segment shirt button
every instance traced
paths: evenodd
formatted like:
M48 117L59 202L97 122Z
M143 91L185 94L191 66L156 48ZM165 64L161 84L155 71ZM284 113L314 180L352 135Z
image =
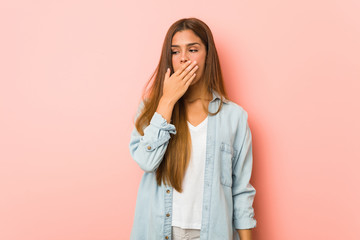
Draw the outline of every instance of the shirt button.
M165 191L169 194L170 192L170 190Z
M168 217L171 215L168 213L165 215Z
M165 239L168 239L170 237L166 236L165 235Z
M150 150L151 148L151 146L148 146L147 149Z

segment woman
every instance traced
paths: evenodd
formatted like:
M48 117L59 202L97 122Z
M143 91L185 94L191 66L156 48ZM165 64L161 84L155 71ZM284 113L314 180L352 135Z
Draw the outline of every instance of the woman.
M253 186L249 183L252 169L252 151L251 134L247 120L248 114L242 107L227 99L224 87L218 56L211 31L203 21L195 18L184 18L173 23L166 35L162 50L160 61L153 75L147 84L150 88L144 94L136 115L135 126L132 132L129 146L132 157L144 172L138 191L135 214L131 236L133 240L191 239L227 240L234 239L251 240L251 228L257 226L252 205L256 191Z

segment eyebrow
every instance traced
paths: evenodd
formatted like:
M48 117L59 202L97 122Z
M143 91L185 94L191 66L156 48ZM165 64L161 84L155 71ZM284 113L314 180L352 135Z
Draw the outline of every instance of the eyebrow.
M199 43L195 42L191 43L186 44L186 46L191 46L196 44L201 45ZM179 45L171 45L171 47L179 47Z

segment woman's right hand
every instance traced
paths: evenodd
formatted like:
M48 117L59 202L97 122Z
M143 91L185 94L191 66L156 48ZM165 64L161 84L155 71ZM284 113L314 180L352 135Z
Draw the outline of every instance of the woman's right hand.
M175 104L185 93L193 80L196 76L195 72L198 68L195 61L191 63L191 61L188 61L182 65L179 69L170 76L170 69L165 73L165 77L163 89L163 98L167 99Z

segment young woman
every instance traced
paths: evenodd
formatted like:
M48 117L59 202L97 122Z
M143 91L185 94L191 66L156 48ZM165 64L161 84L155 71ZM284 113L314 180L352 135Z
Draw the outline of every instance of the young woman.
M203 21L195 18L184 18L173 23L167 32L163 46L160 61L153 75L146 86L150 86L144 93L135 118L135 124L129 145L131 156L144 172L138 191L135 214L131 236L131 240L190 239L225 240L240 239L251 240L251 228L257 226L252 205L256 191L250 183L252 168L252 138L247 120L248 114L242 107L227 99L218 56L211 31Z

